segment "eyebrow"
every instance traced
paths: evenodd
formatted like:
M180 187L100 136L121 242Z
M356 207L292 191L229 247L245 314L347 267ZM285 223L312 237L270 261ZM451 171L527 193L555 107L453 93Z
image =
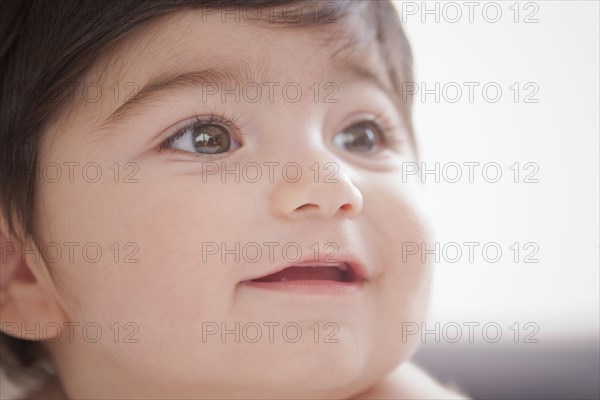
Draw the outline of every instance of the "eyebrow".
M267 68L259 67L255 72L247 65L222 66L218 69L210 68L196 71L180 72L163 72L152 78L136 93L122 104L103 121L99 129L105 128L116 123L127 116L134 114L136 110L159 99L167 93L200 88L206 85L212 85L218 88L225 84L256 82L258 76L265 82L272 82L273 80L264 79L268 74ZM392 99L394 98L390 90L375 72L358 63L344 63L338 68L339 72L346 73L349 77L373 82Z
M188 89L195 89L207 85L214 85L218 87L224 83L247 82L253 80L252 75L248 68L243 68L239 66L227 66L218 69L210 68L197 71L181 72L164 72L152 78L138 91L132 97L128 99L105 119L100 128L114 124L124 117L133 114L133 111L159 98L166 93L171 92L175 92Z

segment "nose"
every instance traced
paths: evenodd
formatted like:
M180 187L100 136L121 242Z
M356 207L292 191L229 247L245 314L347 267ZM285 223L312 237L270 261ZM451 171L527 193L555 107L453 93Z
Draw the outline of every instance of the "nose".
M301 168L299 173L292 179L282 179L277 182L272 194L272 207L275 214L281 217L292 218L300 218L312 216L325 217L338 217L353 218L359 214L363 206L363 197L360 191L341 167L336 168L335 173L329 174L315 173L315 165L323 165L323 163L318 163L306 168Z

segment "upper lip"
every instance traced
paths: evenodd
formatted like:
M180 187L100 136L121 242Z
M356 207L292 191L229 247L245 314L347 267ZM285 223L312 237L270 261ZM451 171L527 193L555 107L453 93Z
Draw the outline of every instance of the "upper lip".
M265 273L264 273L252 277L243 281L245 282L260 279L276 273L290 267L335 267L337 266L343 269L347 268L353 276L352 282L359 282L368 280L369 276L368 271L363 263L355 257L348 255L341 255L337 254L333 255L318 257L305 257L296 262L286 264L273 268Z

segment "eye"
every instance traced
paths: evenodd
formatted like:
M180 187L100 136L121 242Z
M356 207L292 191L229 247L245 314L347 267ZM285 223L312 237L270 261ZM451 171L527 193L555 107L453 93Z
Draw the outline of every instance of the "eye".
M332 141L333 145L352 152L367 153L371 153L377 151L378 147L385 144L385 137L378 125L372 121L363 121L352 125L335 135Z
M230 127L234 123L221 116L212 115L207 118L197 116L174 134L167 138L159 147L159 151L167 149L201 155L211 155L225 153L234 150L241 145L230 132Z
M230 150L232 140L231 139L228 132L225 128L218 125L210 124L202 124L204 125L190 127L178 138L174 140L171 146L180 150L200 153L205 154L216 154L223 153Z

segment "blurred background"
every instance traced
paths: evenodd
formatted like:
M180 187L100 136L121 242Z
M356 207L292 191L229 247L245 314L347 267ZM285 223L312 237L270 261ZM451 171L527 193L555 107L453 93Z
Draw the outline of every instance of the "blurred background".
M414 53L416 85L406 89L415 93L415 124L423 164L430 172L423 179L438 248L424 256L438 257L430 319L425 326L410 328L425 342L415 359L443 382L452 383L476 399L600 399L599 307L599 36L599 3L595 1L396 2Z

